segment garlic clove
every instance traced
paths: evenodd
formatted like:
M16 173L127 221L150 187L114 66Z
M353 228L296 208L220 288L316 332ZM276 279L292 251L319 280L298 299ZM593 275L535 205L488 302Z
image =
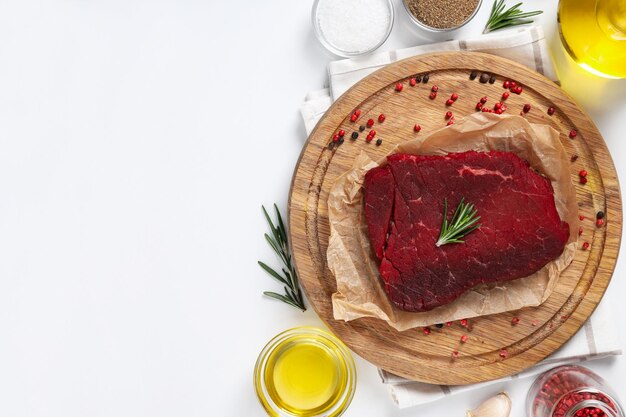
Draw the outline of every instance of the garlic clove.
M510 417L512 403L510 398L506 392L502 392L488 399L472 410L467 411L467 417Z

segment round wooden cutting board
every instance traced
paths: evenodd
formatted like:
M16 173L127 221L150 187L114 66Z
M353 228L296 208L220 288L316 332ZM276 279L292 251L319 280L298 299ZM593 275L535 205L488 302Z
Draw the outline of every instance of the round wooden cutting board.
M411 379L435 384L468 384L497 378L518 372L533 365L557 349L576 333L595 308L606 290L615 266L621 238L622 220L621 200L616 172L607 148L597 128L569 96L548 79L512 61L481 53L455 52L418 56L389 65L362 80L336 101L314 130L305 145L295 170L289 202L289 221L292 250L302 285L310 303L321 318L354 351L375 365L395 374ZM363 150L375 161L387 154L399 143L433 131L446 125L445 112L451 109L456 119L475 112L475 105L483 95L488 97L487 107L492 108L503 94L503 80L514 80L524 89L521 94L510 93L505 114L520 114L525 104L531 104L531 110L523 116L531 122L548 124L561 133L561 140L571 158L571 177L576 187L583 231L574 261L562 274L551 296L538 307L470 319L470 329L462 327L458 322L440 329L433 326L429 336L420 328L398 332L381 320L368 318L346 322L333 319L331 296L336 290L335 278L327 268L326 259L329 231L327 201L329 190L336 178L350 169L355 157ZM375 121L376 137L370 142L365 141L369 128L352 141L351 134L370 118ZM341 129L346 131L343 145L331 146L333 135ZM428 74L429 81L412 86L410 78ZM605 226L597 227L595 221L597 211L605 212ZM482 72L495 75L495 84L478 80ZM460 95L450 108L444 104L454 91ZM587 184L580 184L579 170L587 170ZM433 84L439 87L436 99L428 98ZM349 120L357 108L362 112L356 123ZM388 116L384 123L377 122L380 113ZM421 132L415 133L413 127L417 123L421 125ZM463 334L470 336L466 343L459 342ZM552 116L546 114L549 107L557 109ZM470 80L471 71L479 72L475 80ZM578 132L575 138L568 137L571 130ZM402 83L402 91L396 91L396 83ZM583 242L590 242L587 251L582 248ZM520 318L519 324L511 324L514 317ZM380 138L383 142L377 147L376 140Z

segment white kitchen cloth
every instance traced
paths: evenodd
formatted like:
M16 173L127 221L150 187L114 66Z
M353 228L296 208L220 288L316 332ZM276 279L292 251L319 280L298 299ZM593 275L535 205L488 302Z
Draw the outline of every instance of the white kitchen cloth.
M550 79L558 83L556 73L549 55L543 31L540 27L531 27L525 29L508 31L463 41L457 40L420 46L394 51L377 53L363 58L342 60L329 63L328 69L329 83L330 87L308 93L301 107L301 112L308 135L333 101L361 79L387 64L412 56L430 52L467 50L485 52L511 59L543 74ZM556 352L535 366L519 374L493 381L477 384L461 386L442 386L410 381L379 369L383 383L388 386L393 400L401 409L434 401L456 393L474 389L498 382L535 375L557 365L621 354L621 346L608 306L602 302L581 330Z

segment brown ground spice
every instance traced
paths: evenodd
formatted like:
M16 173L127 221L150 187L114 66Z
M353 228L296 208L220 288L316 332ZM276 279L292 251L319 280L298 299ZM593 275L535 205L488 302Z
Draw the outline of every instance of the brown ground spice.
M479 0L404 0L412 14L420 21L433 28L444 29L452 28L458 26L462 23L473 13L477 6Z

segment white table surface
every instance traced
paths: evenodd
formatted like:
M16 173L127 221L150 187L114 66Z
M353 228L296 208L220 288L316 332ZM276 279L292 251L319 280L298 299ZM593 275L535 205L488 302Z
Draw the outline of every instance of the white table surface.
M263 416L252 387L252 369L258 353L267 340L284 329L299 325L322 325L312 310L302 313L261 296L262 290L278 288L256 265L257 259L275 262L261 235L266 230L259 206L276 202L285 209L292 172L305 138L298 108L306 92L324 85L326 64L333 58L318 45L310 28L310 0L238 1L149 0L32 1L0 1L0 416L152 416ZM621 178L626 178L624 123L626 119L626 81L605 81L583 73L564 58L555 35L556 1L526 0L527 8L543 7L546 12L539 20L550 37L564 87L596 121L610 148ZM466 409L501 389L511 392L515 416L522 416L524 400L530 381L516 381L414 409L398 410L379 381L374 367L357 357L359 380L354 402L345 416L463 416ZM399 0L395 0L397 21L384 50L428 42L412 29ZM626 330L624 302L626 258L621 257L608 293L621 330ZM588 365L607 378L626 401L626 362L621 357ZM491 3L486 1L474 22L456 36L474 36L480 32Z

